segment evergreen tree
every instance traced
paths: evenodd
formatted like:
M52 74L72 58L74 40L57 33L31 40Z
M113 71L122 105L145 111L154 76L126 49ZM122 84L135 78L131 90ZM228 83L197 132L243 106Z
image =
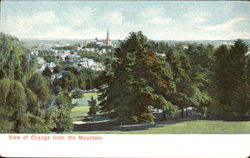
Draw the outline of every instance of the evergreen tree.
M188 50L184 50L190 59L190 66L191 64L190 75L191 82L189 85L189 91L190 97L189 102L190 100L190 105L198 108L198 115L202 117L206 117L207 115L207 111L209 107L212 103L213 101L211 95L214 91L214 89L212 85L212 81L214 70L214 49L212 45L207 45L207 46L200 44L199 45L195 44L190 44L192 45L188 45Z
M88 115L93 117L94 119L95 120L97 112L98 112L98 107L96 99L92 98L94 97L92 95L91 100L88 101L89 111L88 110Z
M216 52L216 73L215 81L217 93L216 92L216 97L218 101L217 115L221 116L222 118L231 119L243 119L250 107L249 102L249 71L248 62L246 54L248 50L248 47L245 42L241 40L236 40L234 45L229 48L227 46L223 45L218 48Z
M154 117L152 113L152 108L160 108L167 111L173 115L176 111L176 107L170 102L166 98L171 91L173 91L173 86L171 83L172 74L168 64L156 57L155 53L153 53L150 43L144 35L140 32L132 32L126 40L120 43L120 47L116 50L115 55L116 60L112 62L106 62L109 64L106 65L107 71L103 73L100 78L107 87L108 88L102 89L102 95L98 98L101 100L100 107L100 112L107 113L119 119L123 123L154 122Z

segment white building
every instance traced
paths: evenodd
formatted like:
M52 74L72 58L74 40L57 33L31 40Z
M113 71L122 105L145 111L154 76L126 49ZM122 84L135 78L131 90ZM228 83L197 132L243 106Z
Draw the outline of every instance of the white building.
M80 60L80 64L84 67L89 68L94 65L95 65L95 63L93 59L85 58L81 58Z
M81 60L80 58L80 63L83 67L98 71L100 71L104 70L105 66L104 68L103 64L96 62L92 59L86 58L82 58Z
M65 57L69 56L70 54L70 52L59 51L56 55L57 56L58 56L64 61L65 61Z
M46 66L50 68L51 72L53 69L53 68L57 65L53 62L49 63L46 63Z
M32 50L31 53L33 55L38 56L39 53L38 50Z

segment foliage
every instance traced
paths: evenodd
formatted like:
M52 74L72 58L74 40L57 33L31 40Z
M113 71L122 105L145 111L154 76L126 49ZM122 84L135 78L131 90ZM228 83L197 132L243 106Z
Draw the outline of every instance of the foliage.
M62 46L60 47L52 47L52 49L57 50L77 50L77 47L75 46Z
M70 91L76 88L77 88L78 84L77 78L76 78L75 74L72 73L68 71L63 73L61 78L55 80L54 82L54 86L59 86L63 89L68 90L66 91Z
M58 65L56 65L53 70L54 73L58 73L62 71L62 66Z
M92 59L97 62L103 62L106 58L106 56L104 55L99 54L101 53L95 52L80 52L81 57L86 58Z
M110 114L110 116L116 117L123 123L128 123L147 122L151 123L155 120L151 110L151 107L166 109L171 111L174 109L174 105L166 101L167 94L174 90L171 84L172 75L166 63L158 59L150 47L150 43L144 35L140 32L132 32L128 38L120 44L120 46L115 53L117 60L107 63L106 67L108 72L104 72L99 78L104 82L101 84L107 84L107 88L103 89L101 87L102 93L98 99L101 100L100 107L100 112ZM160 95L164 95L163 99L158 99Z
M6 78L19 80L23 82L24 82L34 73L36 69L36 65L35 60L32 60L32 56L29 54L30 52L27 48L26 49L18 39L4 34L5 33L0 33L0 78Z
M92 98L94 97L92 95L91 100L88 101L89 111L88 110L88 115L93 117L95 120L96 115L98 111L98 107L96 99Z
M49 63L53 62L53 58L52 55L44 55L44 57L43 57L46 62Z
M0 133L8 133L12 132L12 130L14 127L14 122L10 119L11 115L9 112L8 107L4 106L0 106L0 123L1 121L0 126Z
M45 77L49 77L49 79L52 75L52 73L49 67L45 67L44 72L43 70L42 75Z
M55 110L54 117L54 121L56 125L54 129L54 131L58 132L71 131L73 127L72 120L70 116L70 113L72 108L71 103L71 99L68 92L64 91L61 91L58 95L56 99L56 104L57 108L53 110Z
M38 108L35 95L21 83L19 81L15 81L7 79L0 81L0 90L4 92L0 94L0 112L4 114L2 115L1 120L2 124L3 122L3 127L0 128L1 132L10 132L25 133L30 132L35 133L44 132L48 132L49 130L46 126L45 121L36 108ZM6 111L5 115L4 111Z
M50 102L52 98L52 94L50 89L49 84L45 77L44 77L40 74L34 74L31 78L27 83L27 85L37 96L39 100L43 107L41 108L46 109L48 107L48 103Z
M220 117L228 119L234 119L236 118L241 119L245 117L247 112L250 110L250 106L249 101L250 100L249 93L249 64L247 64L247 58L246 54L248 50L248 46L241 40L236 40L233 46L229 47L225 45L220 46L216 51L216 59L215 78L214 82L216 86L216 93L215 97L217 101L217 105L214 110Z

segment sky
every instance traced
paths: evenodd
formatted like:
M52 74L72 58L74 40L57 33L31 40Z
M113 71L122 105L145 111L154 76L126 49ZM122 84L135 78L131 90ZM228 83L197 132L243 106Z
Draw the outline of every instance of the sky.
M246 1L33 1L19 1L3 0L1 3L1 18L0 29L4 32L22 39L91 39L97 38L104 39L108 28L109 30L111 39L125 39L131 31L142 31L149 39L156 40L212 40L245 39L250 38L250 2Z

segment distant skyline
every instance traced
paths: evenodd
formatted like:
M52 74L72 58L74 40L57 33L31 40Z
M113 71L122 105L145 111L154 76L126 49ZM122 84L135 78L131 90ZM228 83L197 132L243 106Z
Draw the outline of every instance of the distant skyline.
M1 31L17 37L21 39L45 39L49 40L54 39L95 39L93 38L105 39L108 27L111 39L123 39L128 36L129 32L134 31L142 31L149 39L158 40L213 40L246 39L250 39L250 3L247 1L160 1L71 1L17 1L3 0L1 3Z

